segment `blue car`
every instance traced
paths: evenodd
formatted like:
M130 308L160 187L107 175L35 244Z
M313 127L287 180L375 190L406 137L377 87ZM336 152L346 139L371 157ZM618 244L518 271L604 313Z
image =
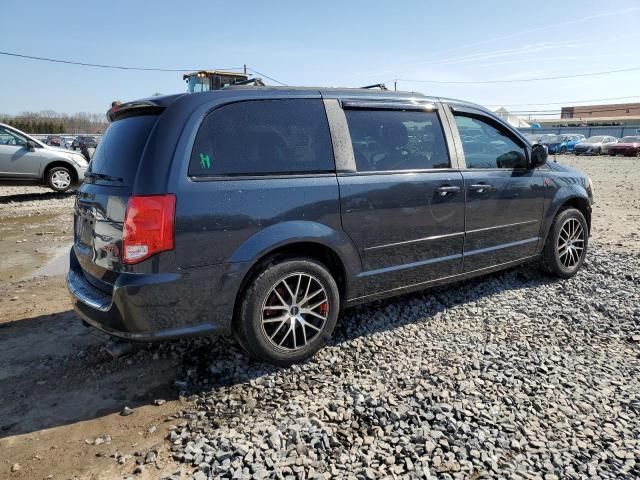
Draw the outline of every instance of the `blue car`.
M575 145L585 139L585 136L580 134L570 134L554 135L548 134L550 135L542 135L539 142L546 145L550 154L573 152Z

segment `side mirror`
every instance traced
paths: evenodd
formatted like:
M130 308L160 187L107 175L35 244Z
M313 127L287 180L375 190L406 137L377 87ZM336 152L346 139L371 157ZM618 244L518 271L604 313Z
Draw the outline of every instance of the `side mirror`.
M37 144L31 140L28 140L27 142L27 146L30 152L34 152L37 146Z
M531 154L530 159L531 157L531 163L530 168L536 168L545 164L547 160L548 156L548 151L542 144L537 144L532 147Z

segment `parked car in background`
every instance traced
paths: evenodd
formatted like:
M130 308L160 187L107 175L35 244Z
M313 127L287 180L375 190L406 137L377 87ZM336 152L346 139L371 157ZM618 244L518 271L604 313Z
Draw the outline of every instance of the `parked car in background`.
M66 135L61 135L61 144L60 146L67 149L71 149L71 146L75 137Z
M544 145L531 146L519 132L483 107L461 101L425 97L416 93L347 89L229 87L223 90L157 97L124 105L110 115L110 123L75 199L74 237L67 283L76 312L88 323L112 335L142 341L231 332L252 356L283 366L306 360L322 347L330 337L343 307L468 278L527 262L540 261L545 271L565 279L576 274L585 259L591 222L592 189L589 177L562 164L548 163Z
M636 136L626 136L622 138L614 145L609 146L608 151L609 155L613 156L620 155L629 156L633 156L640 155L640 135Z
M59 135L48 135L44 141L44 143L50 146L56 146L60 147L62 139Z
M559 135L545 136L540 143L547 145L549 153L556 154L561 154L573 151L576 144L585 140L584 135L574 134L563 134Z
M541 135L539 134L524 134L525 138L533 145L539 143L540 143Z
M617 142L616 138L609 136L592 136L575 145L574 152L577 155L581 155L585 154L592 155L599 155L608 153L608 148Z
M61 148L47 145L12 127L0 123L0 184L9 185L45 185L58 192L63 192L82 182L88 164L81 154L69 152Z
M98 142L96 138L92 136L77 136L73 141L71 145L71 150L76 150L80 148L80 144L84 142L87 148L97 148Z

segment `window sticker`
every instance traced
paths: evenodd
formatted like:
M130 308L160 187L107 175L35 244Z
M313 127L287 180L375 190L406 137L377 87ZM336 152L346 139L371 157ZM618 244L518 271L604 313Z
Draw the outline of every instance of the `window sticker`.
M208 154L201 153L199 154L200 158L200 164L202 168L210 169L211 167L211 162Z

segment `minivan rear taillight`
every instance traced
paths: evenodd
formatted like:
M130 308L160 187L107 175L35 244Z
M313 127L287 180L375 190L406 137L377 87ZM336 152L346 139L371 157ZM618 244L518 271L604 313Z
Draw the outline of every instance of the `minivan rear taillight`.
M157 253L174 249L174 237L175 195L171 194L163 195L147 195L133 196L129 198L124 222L122 248L122 263L127 264L135 264Z

